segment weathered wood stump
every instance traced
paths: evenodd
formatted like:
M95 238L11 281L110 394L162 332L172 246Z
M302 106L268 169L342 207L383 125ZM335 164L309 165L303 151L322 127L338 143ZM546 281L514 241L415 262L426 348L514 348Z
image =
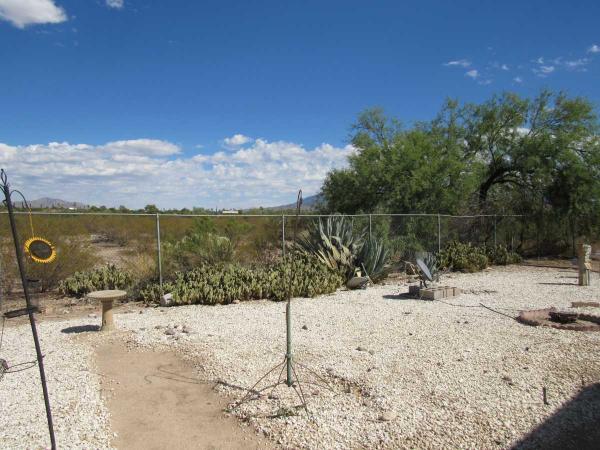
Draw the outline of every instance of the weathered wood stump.
M591 245L585 244L580 244L578 254L579 276L579 286L589 286L590 284L591 260Z

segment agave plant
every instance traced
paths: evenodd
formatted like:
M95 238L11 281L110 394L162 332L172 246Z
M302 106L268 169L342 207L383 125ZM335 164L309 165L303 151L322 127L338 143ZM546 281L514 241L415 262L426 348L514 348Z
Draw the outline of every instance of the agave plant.
M434 282L439 282L441 272L436 255L432 253L428 252L415 252L415 259L419 258L424 262L430 273Z
M385 276L385 268L389 255L383 244L373 239L366 239L367 233L366 229L355 231L351 220L344 216L339 215L329 217L324 220L320 220L306 232L300 235L296 247L303 253L316 256L321 262L330 268L335 270L348 280L354 276L357 269L361 271L362 267L374 281Z
M379 281L387 276L387 262L389 258L389 251L382 243L374 239L369 238L365 241L357 258L358 267L363 267L373 282Z

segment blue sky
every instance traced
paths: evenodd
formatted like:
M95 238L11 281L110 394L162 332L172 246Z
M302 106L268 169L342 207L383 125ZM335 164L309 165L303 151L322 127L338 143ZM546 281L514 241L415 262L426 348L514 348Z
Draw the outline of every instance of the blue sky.
M0 163L11 171L31 198L46 194L83 202L140 206L152 202L163 206L243 206L291 203L297 187L314 194L329 168L342 167L352 150L347 144L349 128L360 110L377 105L406 123L433 117L447 96L464 101L480 101L505 89L532 96L544 87L584 96L600 104L600 1L459 2L435 1L293 1L0 0ZM171 179L151 184L153 174Z

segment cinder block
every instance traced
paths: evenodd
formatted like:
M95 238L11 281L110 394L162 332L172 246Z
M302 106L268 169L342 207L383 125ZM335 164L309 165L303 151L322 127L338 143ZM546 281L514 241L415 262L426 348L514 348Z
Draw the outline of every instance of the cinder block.
M421 289L420 286L415 284L416 285L409 285L409 295L415 296L419 296L420 290Z
M448 286L439 286L435 287L425 288L420 289L419 295L421 299L430 300L440 300L446 298L453 297L460 294L460 289Z

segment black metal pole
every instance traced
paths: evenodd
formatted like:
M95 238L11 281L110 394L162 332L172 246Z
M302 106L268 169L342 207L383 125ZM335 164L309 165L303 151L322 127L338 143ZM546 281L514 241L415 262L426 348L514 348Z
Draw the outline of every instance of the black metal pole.
M25 273L22 250L18 236L13 210L9 185L7 181L6 173L2 169L1 173L2 185L2 189L5 196L9 219L14 242L17 261L23 287L29 319L36 351L37 358L44 399L52 450L56 450L56 442L53 428L53 424L50 404L43 362L43 357L40 346L35 322L34 311L31 304Z

